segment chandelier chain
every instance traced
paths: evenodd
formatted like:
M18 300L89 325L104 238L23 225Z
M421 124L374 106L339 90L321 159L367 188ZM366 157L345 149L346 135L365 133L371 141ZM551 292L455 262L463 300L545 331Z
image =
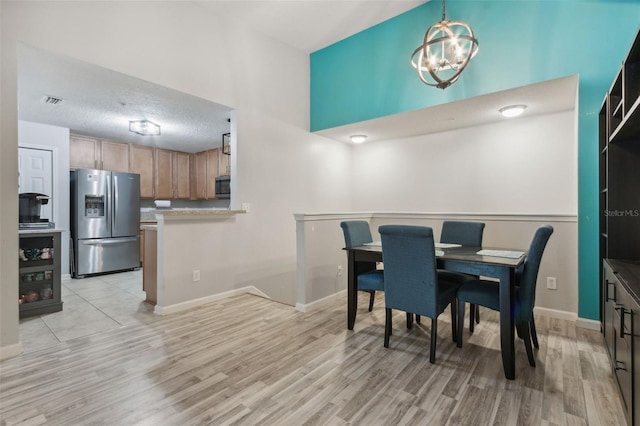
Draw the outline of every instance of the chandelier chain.
M446 19L445 13L446 11L446 7L445 0L442 0L442 21L445 21Z

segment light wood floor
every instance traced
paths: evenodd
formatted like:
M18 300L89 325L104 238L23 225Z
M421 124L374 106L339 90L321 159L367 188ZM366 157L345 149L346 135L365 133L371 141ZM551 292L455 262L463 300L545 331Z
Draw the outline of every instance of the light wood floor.
M621 405L600 333L577 328L570 322L536 317L541 350L537 351L537 368L529 368L521 340L517 342L517 379L511 382L504 379L500 360L497 315L483 308L482 320L471 337L466 329L464 346L459 350L452 341L448 314L440 318L436 365L428 364L428 320L406 331L403 313L397 312L389 350L383 347L384 312L382 294L377 299L373 313L366 312L368 294L361 295L354 332L346 329L346 297L325 310L302 314L292 308L250 295L235 296L185 313L171 315L56 344L0 363L0 424L105 425L255 425L487 425L624 425Z

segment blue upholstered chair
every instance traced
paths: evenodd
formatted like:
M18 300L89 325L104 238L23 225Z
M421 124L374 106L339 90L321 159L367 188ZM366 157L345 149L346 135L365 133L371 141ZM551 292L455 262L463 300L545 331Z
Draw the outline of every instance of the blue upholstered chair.
M440 243L459 244L463 246L480 247L482 244L483 232L485 224L480 222L464 221L444 221L442 227L440 238ZM478 276L438 269L438 279L450 282L455 282L461 285L466 281L478 279ZM479 323L479 312L473 304L470 308L470 329L473 333L473 317ZM419 316L415 319L420 322Z
M433 232L431 228L415 226L395 225L384 225L379 228L382 240L382 246L384 266L385 301L386 314L384 346L389 348L389 339L392 332L392 309L403 310L409 314L431 317L430 360L431 364L435 362L435 358L437 334L437 317L446 309L447 305L451 305L452 328L452 335L455 342L456 336L456 307L455 300L458 284L439 280L437 275Z
M531 344L532 333L535 337L535 325L533 321L533 309L535 305L535 293L538 273L545 247L553 231L552 226L544 225L538 228L530 245L519 280L519 285L515 288L513 312L518 335L523 338L530 366L536 367ZM467 282L460 287L457 291L459 323L464 317L464 303L467 302L487 307L494 310L499 311L499 285L491 281L476 280ZM457 339L458 348L462 346L462 328L459 324ZM534 342L537 348L537 336Z
M382 270L376 270L376 262L359 262L356 264L357 284L358 290L365 291L370 293L369 312L371 312L375 298L375 291L384 291L384 279ZM372 238L368 222L359 220L357 221L344 221L340 223L344 235L345 243L345 247L354 247L363 245L372 242Z
M440 243L459 244L463 246L478 247L482 246L483 232L486 224L480 222L466 221L444 221L441 232ZM444 270L438 270L439 279L456 282L462 284L470 280L474 280L480 278L477 276ZM474 324L473 318L479 324L479 311L475 305L470 304L470 316L469 327L471 332L473 332Z

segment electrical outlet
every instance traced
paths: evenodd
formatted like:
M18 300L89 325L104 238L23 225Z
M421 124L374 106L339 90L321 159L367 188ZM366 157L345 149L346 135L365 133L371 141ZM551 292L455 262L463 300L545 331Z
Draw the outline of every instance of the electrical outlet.
M200 270L193 270L192 276L192 280L193 282L197 282L200 281Z
M337 269L338 273L337 271L338 276L342 276L343 270L343 269L342 265L338 265Z
M246 202L244 203L242 203L242 210L243 210L247 213L249 213L251 209L250 203Z
M547 289L556 290L557 290L557 281L556 277L547 277Z

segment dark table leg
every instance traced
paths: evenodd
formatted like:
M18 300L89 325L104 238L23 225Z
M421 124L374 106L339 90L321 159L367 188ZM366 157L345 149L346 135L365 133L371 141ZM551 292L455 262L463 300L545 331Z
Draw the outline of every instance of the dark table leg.
M348 321L347 325L349 330L353 330L355 321L357 305L357 271L355 259L355 255L353 251L349 250L348 253L348 282L347 286L348 298Z
M514 289L514 278L515 276L513 268L503 268L500 274L500 328L501 350L504 373L506 378L510 380L515 379L515 344L514 321L512 308L513 304L512 302Z

